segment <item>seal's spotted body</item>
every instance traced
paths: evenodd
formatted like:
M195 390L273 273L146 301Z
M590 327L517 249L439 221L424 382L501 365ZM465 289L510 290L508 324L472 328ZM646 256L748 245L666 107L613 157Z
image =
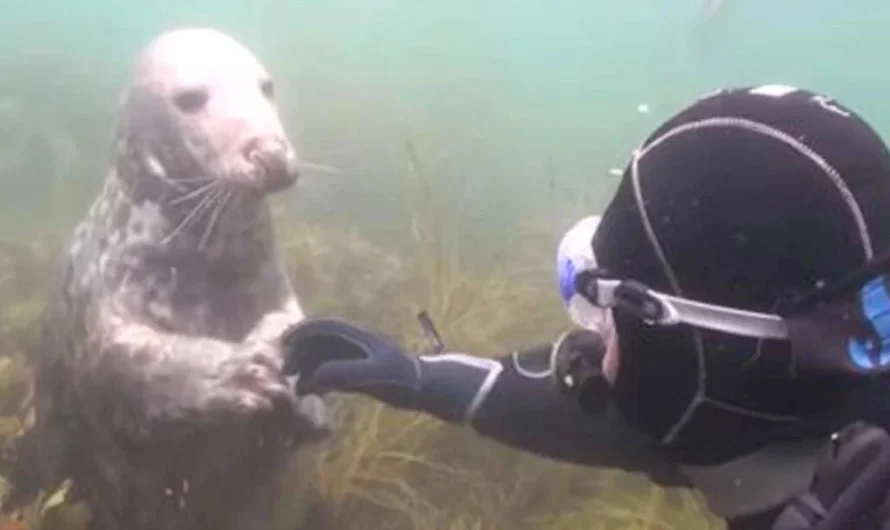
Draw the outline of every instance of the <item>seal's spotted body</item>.
M104 189L76 230L52 291L39 348L36 388L38 452L43 480L53 482L70 475L92 507L94 528L105 530L209 530L269 528L279 482L296 446L317 441L327 432L318 398L297 400L279 371L282 358L276 340L284 329L304 317L275 248L266 194L290 185L296 177L294 155L273 105L270 78L250 53L228 37L210 30L179 30L160 36L142 54L118 118L116 167L107 178Z

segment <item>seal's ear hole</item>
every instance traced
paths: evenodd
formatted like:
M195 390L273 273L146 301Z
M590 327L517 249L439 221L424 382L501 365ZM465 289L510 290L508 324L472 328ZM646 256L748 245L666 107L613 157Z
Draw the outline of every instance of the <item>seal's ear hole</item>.
M274 84L272 80L265 80L261 82L260 88L263 94L269 99L274 99Z
M200 88L195 89L190 89L179 91L174 97L174 102L181 111L188 113L193 113L203 109L209 98L209 93L206 89Z

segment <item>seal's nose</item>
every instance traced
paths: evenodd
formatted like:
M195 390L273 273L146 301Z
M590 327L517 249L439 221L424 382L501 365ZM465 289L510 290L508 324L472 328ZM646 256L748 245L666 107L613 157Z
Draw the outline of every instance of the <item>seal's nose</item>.
M253 167L257 186L264 192L273 193L289 187L295 183L299 175L296 162L296 157L286 141L255 138L247 142L242 150L245 159Z

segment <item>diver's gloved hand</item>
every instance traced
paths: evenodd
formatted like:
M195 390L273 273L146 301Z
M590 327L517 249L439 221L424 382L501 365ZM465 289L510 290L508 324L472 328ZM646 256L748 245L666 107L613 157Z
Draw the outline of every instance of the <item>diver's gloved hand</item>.
M586 412L597 413L610 402L611 387L603 372L603 363L607 345L600 334L586 329L575 329L561 335L552 348L551 357L551 366L556 384L564 396L577 404Z
M351 324L334 319L310 319L293 326L281 337L286 357L284 371L287 375L298 374L296 392L324 394L333 391L365 394L397 408L425 411L448 421L463 421L469 419L474 400L488 377L498 372L501 366L498 362L459 354L447 354L425 357L418 357L407 354L396 344L376 334Z
M350 324L332 319L306 320L289 329L282 338L286 359L284 369L285 375L298 374L296 389L297 394L315 393L320 395L330 391L338 391L363 393L397 407L403 407L415 397L420 385L420 369L417 359L406 355L398 346L375 334Z
M883 429L862 423L854 423L841 430L836 436L834 449L819 466L809 490L793 499L780 514L772 526L772 530L887 530L890 526L887 497L890 493L890 437Z

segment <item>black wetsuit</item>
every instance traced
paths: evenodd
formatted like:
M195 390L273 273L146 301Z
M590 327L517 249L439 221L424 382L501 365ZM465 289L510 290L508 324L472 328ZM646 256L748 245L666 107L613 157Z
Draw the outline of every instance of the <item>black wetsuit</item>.
M476 432L515 448L558 460L594 467L613 468L642 473L660 485L694 487L694 482L683 472L684 453L695 455L694 448L687 446L681 453L661 445L625 420L607 393L599 393L602 399L598 404L587 400L583 409L568 401L555 384L550 371L553 343L480 363L478 359L457 355L421 358L422 387L414 407L450 422L467 422ZM883 378L860 390L844 408L837 409L837 416L825 416L825 423L785 431L781 435L790 440L819 436L827 442L831 432L854 421L864 421L890 430L890 380ZM730 530L765 530L783 505L779 504L730 520ZM722 457L710 459L713 464L721 464L754 451L769 442L765 439L753 443L749 437L735 439L739 445L721 444ZM767 470L754 467L744 471L754 476L768 475ZM769 489L768 479L760 486ZM732 504L736 498L723 500ZM691 458L696 463L702 459Z

